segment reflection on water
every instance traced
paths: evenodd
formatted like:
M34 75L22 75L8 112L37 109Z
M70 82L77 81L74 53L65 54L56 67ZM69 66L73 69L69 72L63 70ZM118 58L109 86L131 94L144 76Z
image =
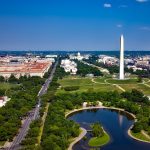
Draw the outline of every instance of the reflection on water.
M129 114L125 112L116 110L102 109L94 109L90 110L84 110L73 114L72 116L68 117L68 119L73 120L80 124L80 126L81 126L88 130L91 129L90 126L92 123L96 122L100 122L103 126L106 132L110 135L111 139L111 141L106 145L101 147L100 149L103 150L150 150L150 144L142 142L137 141L128 136L127 131L129 128L134 122L133 117ZM77 143L73 148L75 150L86 150L92 148L88 146L88 142L91 137L91 133L87 133L86 138L87 136L87 140L82 139L82 140Z

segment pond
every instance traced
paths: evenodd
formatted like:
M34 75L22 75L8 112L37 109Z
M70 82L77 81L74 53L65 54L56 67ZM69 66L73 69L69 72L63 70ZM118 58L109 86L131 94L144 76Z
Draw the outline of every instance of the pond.
M133 139L129 136L127 132L131 125L133 125L134 121L133 117L125 112L116 110L105 109L103 108L104 109L99 109L85 110L78 112L75 113L69 116L68 119L72 120L78 123L82 127L83 127L88 130L91 130L90 125L96 122L100 122L105 130L109 135L111 138L110 142L106 145L103 146L97 149L104 150L150 150L150 144L148 143L141 142ZM92 137L91 132L88 132L86 135L86 141L84 138L74 145L73 150L85 150L90 149L92 148L88 146L88 142L91 137Z

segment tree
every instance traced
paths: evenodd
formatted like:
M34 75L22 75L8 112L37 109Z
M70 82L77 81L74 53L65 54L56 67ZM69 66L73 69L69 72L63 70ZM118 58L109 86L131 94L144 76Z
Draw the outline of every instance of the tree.
M4 82L5 80L6 79L2 76L0 76L0 82Z
M0 89L0 96L5 96L5 90L4 89Z
M12 74L11 75L8 80L8 82L13 83L18 83L19 80Z
M104 132L100 123L94 123L92 126L92 132L94 137L102 137L104 134Z
M49 150L51 147L51 150L61 150L61 148L57 145L55 140L53 140L57 137L55 135L51 135L45 139L44 140L42 143L42 148L43 146L44 150Z
M138 82L140 82L140 84L143 80L141 76L138 76Z
M136 133L141 132L141 131L143 128L141 123L140 122L136 122L134 125L134 127L132 129L133 132Z

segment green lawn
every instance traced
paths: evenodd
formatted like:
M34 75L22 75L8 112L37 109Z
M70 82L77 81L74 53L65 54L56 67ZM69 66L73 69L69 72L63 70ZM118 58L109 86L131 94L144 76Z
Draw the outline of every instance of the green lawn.
M68 77L70 78L65 78L61 80L58 81L59 84L60 82L61 88L57 90L57 95L58 93L67 92L62 88L69 86L78 86L80 87L79 90L73 91L70 92L79 92L94 91L98 92L101 91L112 91L116 90L120 92L122 91L116 87L116 86L108 84L101 84L95 83L91 81L93 79L89 78L77 78L73 77L75 78ZM103 80L104 82L104 79L97 78L97 80ZM95 77L94 81L96 79Z
M103 77L99 78L100 77L94 79L95 82L104 83L105 83L105 79L108 79Z
M139 133L135 133L131 131L131 135L137 138L145 141L149 141L150 143L150 139L149 139L140 132Z
M7 90L14 86L16 86L16 85L8 83L2 82L0 82L0 89L4 89Z
M62 88L69 86L79 86L79 90L73 91L69 91L72 92L79 92L94 91L98 92L105 91L112 91L117 90L119 92L123 92L120 89L113 85L114 84L118 84L121 87L127 91L131 91L132 89L136 89L143 92L146 95L150 95L150 87L148 87L143 84L139 84L137 81L137 79L121 80L106 78L102 77L94 78L87 78L76 76L68 76L64 78L63 79L58 81L59 84L60 82L61 88L57 90L57 93L67 92ZM113 84L106 84L105 85L105 80L108 80L106 81ZM147 80L149 79L145 79L143 80ZM150 83L147 84L150 85ZM93 83L92 81L93 79Z
M112 79L107 79L108 84L109 83L116 84L137 84L138 82L138 80L136 79L128 79L124 80Z
M108 134L106 133L105 132L104 136L100 137L94 137L90 139L88 144L90 145L88 146L97 147L102 146L106 144L110 141L110 138Z
M88 85L92 85L93 84L90 78L79 78L71 77L73 78L69 77L71 78L65 78L62 80L57 81L63 86L77 86Z
M150 95L150 88L146 86L143 84L124 84L120 85L120 86L127 91L131 91L132 89L136 89L143 92L145 95Z

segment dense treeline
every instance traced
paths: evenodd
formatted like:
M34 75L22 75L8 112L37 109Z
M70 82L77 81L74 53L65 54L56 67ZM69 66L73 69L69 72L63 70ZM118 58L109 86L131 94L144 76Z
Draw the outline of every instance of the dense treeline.
M101 71L96 68L93 67L85 64L79 61L77 61L77 70L78 68L77 74L82 76L86 76L88 74L93 74L95 76L102 76L103 75Z
M56 70L55 75L48 89L48 92L44 95L41 97L41 101L40 116L39 120L33 122L30 127L29 131L25 139L22 143L23 147L21 148L24 150L41 150L41 149L45 150L50 148L55 149L59 149L59 147L63 148L64 150L68 145L68 140L67 138L71 136L77 136L79 133L79 126L73 122L71 121L69 121L64 118L64 114L61 109L63 109L61 105L58 108L57 105L60 105L55 102L55 92L59 86L59 85L57 82L58 78L60 79L64 77L66 75L68 75L68 73L65 73L63 69L58 66ZM40 128L42 124L41 121L43 114L44 116L45 108L47 103L51 103L50 106L46 120L45 124L44 125L44 130L42 138L41 145L39 145L39 138ZM49 74L45 75L48 76ZM62 105L64 105L63 102ZM68 134L63 134L66 133Z
M47 97L50 102L51 102L46 120L44 127L44 130L42 138L42 144L41 142L42 149L46 150L50 150L48 149L51 148L51 150L65 149L67 148L69 144L69 140L71 137L75 137L78 136L79 132L79 125L78 125L72 121L66 119L65 116L65 109L71 108L72 110L73 106L70 106L70 102L69 104L64 101L61 100L59 101L54 94L57 89L59 85L57 82L58 78L62 78L65 75L64 70L63 70L59 67L57 67L52 83L51 83L49 88L48 91L49 92L52 94L51 97Z
M147 131L150 136L150 102L148 98L149 97L144 96L144 94L142 92L138 91L135 89L133 90L131 91L133 92L126 92L122 93L122 96L127 99L128 99L129 102L134 102L134 108L131 108L133 109L128 111L135 113L137 117L137 121L134 126L132 130L136 133L142 131L140 130L144 130Z
M38 120L33 121L30 126L28 133L24 140L23 140L21 144L22 144L22 150L41 150L42 148L40 144L38 143L40 143L39 138L41 130L41 126L43 125L42 118L45 112L45 110L47 102L51 102L54 96L54 93L56 89L57 86L54 86L54 82L53 84L53 89L50 87L47 93L42 96L41 99L40 115Z
M10 88L7 92L7 96L11 98L11 100L4 106L0 108L0 141L7 141L5 140L11 141L13 138L17 133L21 125L21 119L26 116L28 111L29 111L35 106L36 102L36 98L41 86L44 82L45 79L43 79L39 77L22 77L19 79L17 79L13 76L12 75L8 82L8 83L12 83L17 85L16 86L12 88Z
M41 132L41 128L43 124L43 120L42 119L44 118L42 118L45 112L47 102L50 101L51 101L51 98L52 100L56 89L55 87L57 87L57 83L56 85L52 80L52 83L51 83L53 86L53 91L52 89L47 91L48 92L40 97L41 101L41 104L40 109L39 118L31 123L28 133L25 138L22 142L21 144L22 146L22 150L41 150L40 141ZM46 74L45 72L44 78L48 79L47 78L49 77L54 66L53 64L52 66Z

